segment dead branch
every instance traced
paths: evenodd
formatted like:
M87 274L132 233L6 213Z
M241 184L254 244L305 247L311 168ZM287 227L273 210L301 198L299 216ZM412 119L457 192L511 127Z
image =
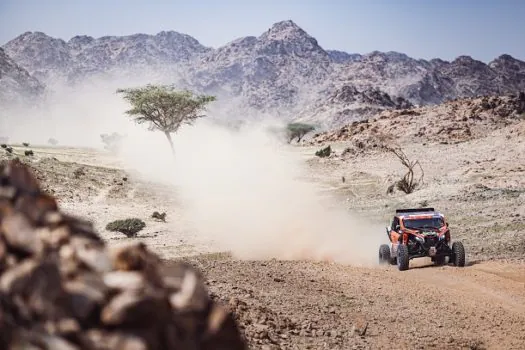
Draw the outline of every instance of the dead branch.
M419 161L420 160L411 161L401 147L398 146L394 147L385 146L386 149L394 154L399 160L403 166L407 168L407 173L398 181L395 184L397 188L407 194L411 193L419 186L424 183L424 171ZM415 179L414 169L416 166L419 167L421 174L418 179Z

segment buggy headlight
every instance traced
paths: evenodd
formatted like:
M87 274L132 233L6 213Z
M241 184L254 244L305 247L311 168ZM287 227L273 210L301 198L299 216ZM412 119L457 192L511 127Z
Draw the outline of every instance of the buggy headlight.
M425 241L423 237L416 236L416 240L420 241L420 242L424 243L424 241Z

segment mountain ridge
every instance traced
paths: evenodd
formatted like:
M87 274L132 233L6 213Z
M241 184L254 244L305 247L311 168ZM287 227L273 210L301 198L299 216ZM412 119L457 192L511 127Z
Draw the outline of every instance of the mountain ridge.
M15 63L5 52L1 47L0 50L0 103L15 102L20 102L26 99L30 100L34 97L40 97L44 92L45 86L29 74L26 70Z
M112 72L158 70L159 76L185 87L239 99L245 107L281 115L287 119L302 118L318 122L326 127L333 127L350 120L369 116L365 110L369 109L375 111L394 108L389 101L399 100L416 106L440 103L458 98L510 93L525 90L525 63L504 52L486 64L467 55L460 55L450 62L439 58L428 60L413 58L401 52L391 51L386 52L374 51L364 54L324 49L317 40L290 19L274 24L258 36L239 37L217 48L207 47L191 36L174 31L162 31L154 35L140 33L123 36L104 36L97 38L85 35L75 35L67 41L49 36L42 32L25 32L2 46L10 57L33 76L51 87L54 80L71 84L81 83L85 78L97 74L108 74ZM352 86L357 94L364 95L351 101L337 100L335 107L321 105L333 103L331 97L346 86ZM376 104L363 109L356 105L356 101L372 101ZM379 91L375 96L386 94L388 98L369 98L365 95L375 90ZM319 108L339 112L319 114ZM353 108L355 113L338 113Z

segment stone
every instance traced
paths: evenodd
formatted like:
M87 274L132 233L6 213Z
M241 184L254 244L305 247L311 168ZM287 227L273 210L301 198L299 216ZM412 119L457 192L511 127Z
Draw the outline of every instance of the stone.
M3 331L10 336L0 336L0 349L46 349L69 350L83 349L104 350L204 349L246 349L246 344L231 312L216 304L208 293L201 273L191 265L184 263L176 264L167 273L159 257L153 253L141 242L109 250L89 222L57 211L55 199L41 193L36 182L27 169L12 162L6 166L0 163L0 193L12 193L12 200L0 199L0 311L0 321Z

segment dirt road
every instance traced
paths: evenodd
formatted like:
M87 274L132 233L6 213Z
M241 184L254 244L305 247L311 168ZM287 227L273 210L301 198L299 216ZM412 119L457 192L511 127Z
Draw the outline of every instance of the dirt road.
M93 220L104 238L110 242L124 238L104 230L104 224L120 215L144 217L148 228L136 238L145 242L167 259L183 258L200 267L208 279L210 291L234 310L253 349L476 349L525 349L525 264L516 254L513 261L494 260L488 255L475 260L472 253L467 267L461 268L451 266L435 267L424 259L412 260L410 270L401 272L394 266L359 267L323 262L265 260L261 261L242 261L214 251L212 246L198 240L182 224L182 214L170 212L168 218L177 225L156 222L149 218L150 212L177 204L171 191L152 191L153 184L141 182L125 174L112 160L94 151L34 148L36 160L32 161L44 182L70 211ZM344 184L345 190L354 189L353 196L349 202L356 209L379 217L401 201L400 197L391 199L386 209L384 196L374 189L379 184L373 173L374 165L378 170L385 161L372 159L367 173L354 174L352 182ZM492 208L507 205L509 198L502 197L491 201ZM458 210L464 201L456 201L449 205ZM83 174L75 177L72 171L83 167ZM450 199L458 191L443 196L442 203ZM453 224L461 228L462 215ZM329 164L324 164L324 171L333 171ZM38 163L38 157L56 157L44 160ZM337 168L331 179L340 177ZM431 192L439 192L440 188L433 188ZM336 191L340 185L332 184ZM420 201L419 196L410 201ZM315 173L321 178L327 175ZM484 243L492 244L489 238Z
M394 267L362 268L325 263L280 261L259 261L245 262L214 257L207 259L203 257L190 259L204 271L210 282L210 290L229 303L239 315L254 348L271 349L376 349L380 348L399 349L522 349L525 343L525 265L496 262L475 263L460 270L452 266L438 267L416 261L408 272L399 272Z

